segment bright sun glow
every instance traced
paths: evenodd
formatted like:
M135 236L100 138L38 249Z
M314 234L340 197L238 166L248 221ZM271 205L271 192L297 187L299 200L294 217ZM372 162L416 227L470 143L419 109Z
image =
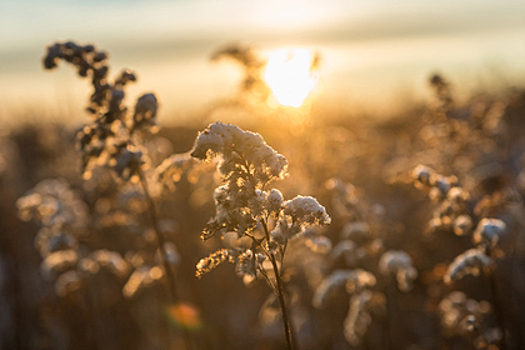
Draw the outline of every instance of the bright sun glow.
M311 67L314 58L310 50L304 49L284 49L276 51L270 53L264 76L266 83L272 91L274 96L280 104L297 108L301 106L308 95L315 86L316 80L312 73Z

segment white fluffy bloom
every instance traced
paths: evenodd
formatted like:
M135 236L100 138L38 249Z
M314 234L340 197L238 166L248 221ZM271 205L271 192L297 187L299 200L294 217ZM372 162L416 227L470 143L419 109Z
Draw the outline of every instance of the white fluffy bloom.
M492 247L496 246L502 234L504 234L506 230L506 224L502 220L496 219L484 218L479 222L473 235L473 242L476 244L484 243Z
M376 282L375 276L371 273L361 269L356 269L352 270L336 270L334 271L320 283L315 292L313 298L312 303L315 308L320 309L324 307L330 298L334 296L338 288L346 286L346 290L350 293L358 292L364 289L364 288L373 286Z
M453 262L450 265L444 277L445 283L450 283L454 280L458 280L466 275L471 274L475 276L479 275L482 270L491 267L494 261L482 251L478 249L474 248L466 251L455 258Z
M331 220L325 209L315 198L308 196L300 196L300 195L290 200L285 202L284 214L290 216L301 224L312 224L325 225L330 224Z
M383 275L395 275L400 291L409 291L412 287L413 280L418 276L418 272L413 266L412 260L408 254L402 251L390 250L383 254L379 262L379 266L380 270Z
M237 160L241 162L246 161L248 166L251 165L260 170L257 175L262 177L266 180L275 177L282 177L286 173L288 162L285 157L278 153L265 142L261 135L249 131L245 131L234 125L218 122L209 125L207 129L199 134L197 138L191 155L196 158L204 160L218 154L222 155L224 159L224 163L228 163L233 160ZM237 159L241 156L242 160Z

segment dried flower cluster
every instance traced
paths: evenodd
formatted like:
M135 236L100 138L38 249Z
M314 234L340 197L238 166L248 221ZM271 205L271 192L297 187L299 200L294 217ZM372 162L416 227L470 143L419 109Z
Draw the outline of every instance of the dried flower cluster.
M346 222L339 231L340 240L331 250L329 256L332 261L332 265L340 267L334 270L317 285L312 301L313 306L318 309L323 309L340 298L342 289L350 295L350 309L344 321L344 332L346 340L353 346L361 345L372 321L372 314L378 316L384 314L387 297L395 297L387 292L390 276L394 277L400 290L406 292L411 291L413 281L417 278L418 274L409 255L402 251L392 250L385 251L385 243L379 233L385 231L385 227L381 221L384 209L377 205L369 207L357 196L355 187L337 179L331 179L325 183L332 196L332 203L341 222ZM381 275L386 276L385 280L377 279ZM386 287L385 293L376 289L382 289Z
M459 335L473 338L473 344L476 349L491 349L490 344L497 344L501 341L502 335L501 329L491 327L487 324L487 320L492 308L490 303L486 301L478 301L468 298L464 292L454 291L447 296L440 302L438 307L441 318L441 322L445 331L448 336Z
M395 276L399 289L405 292L412 289L412 282L418 275L418 271L414 268L412 260L408 254L402 251L390 250L382 255L379 262L379 266L380 272L384 275L391 275Z
M412 179L417 188L429 190L431 198L437 201L439 205L429 225L434 232L438 230L454 232L458 236L472 235L472 241L475 247L467 250L457 256L448 267L443 276L443 281L448 285L468 275L479 276L482 272L488 276L495 310L500 326L504 327L493 273L495 266L495 261L503 255L497 246L506 231L507 225L500 219L483 217L478 222L474 230L475 217L500 206L498 201L487 200L486 196L477 203L471 197L469 193L457 185L458 179L454 176L446 177L425 166L419 165L412 172ZM488 344L501 342L505 344L504 337L493 337L494 333L490 330L484 333L479 331L479 316L472 310L465 316L464 312L459 313L458 308L463 307L466 303L470 304L470 309L478 305L474 300L467 299L463 292L455 292L443 299L440 305L444 324L448 327L462 327L465 331L459 331L463 334L475 334L474 344L479 349L483 348Z
M371 273L362 269L355 269L353 270L334 270L329 276L325 278L317 288L313 297L312 302L313 306L319 309L323 308L331 299L334 292L340 287L344 287L349 294L358 293L364 289L372 287L376 284L376 277Z
M237 272L245 272L252 276L263 277L266 273L262 265L269 254L283 254L287 242L305 231L306 227L330 224L330 219L324 207L311 197L299 196L286 202L278 189L264 190L265 185L272 180L285 176L288 163L286 159L266 144L260 135L242 130L236 126L218 122L211 125L197 137L191 156L206 160L218 155L222 158L218 168L225 183L216 189L214 195L216 214L203 231L201 238L206 240L218 233L223 235L229 232L235 232L238 238L245 236L253 238L256 245L256 252L249 249L243 252L221 250L202 260L197 266L199 276L209 271L223 261L238 262ZM259 239L255 238L256 230L265 230L266 235ZM273 222L273 228L269 226Z
M437 201L439 205L434 214L434 218L430 220L429 225L431 232L442 231L451 231L460 237L472 233L472 240L476 247L468 250L458 256L450 266L444 277L445 282L449 283L454 280L460 279L467 274L479 275L480 271L490 271L493 266L493 260L491 252L495 247L506 230L506 225L503 221L493 218L482 218L473 232L473 214L469 214L468 207L472 206L469 193L458 185L458 179L454 176L448 177L438 174L430 168L419 164L412 172L412 180L415 186L428 191L431 199Z
M126 179L137 175L144 161L141 149L135 146L132 140L133 134L141 130L155 131L158 102L154 94L150 93L145 94L138 98L134 110L133 116L129 117L124 103L126 85L137 80L136 75L129 70L125 70L110 83L108 79L109 67L107 61L108 56L105 52L99 51L92 45L80 46L72 42L58 43L48 47L47 54L44 58L44 67L49 70L56 67L59 60L64 60L77 68L80 77L91 77L91 83L94 90L90 98L87 111L93 115L94 122L83 127L77 134L77 145L82 154L82 170L86 178L90 178L93 169L98 163L112 166L118 175Z
M89 253L81 244L88 234L89 219L87 206L77 193L71 189L65 180L44 180L38 184L25 196L20 198L17 203L20 218L25 221L35 220L42 225L35 239L35 245L39 251L43 260L41 266L43 274L55 281L55 289L58 296L65 296L72 292L78 291L84 284L85 279L90 275L96 274L103 268L120 278L125 277L129 270L129 266L119 253L103 249Z
M104 228L125 226L132 231L140 226L140 217L144 212L149 214L152 228L139 237L135 237L137 248L131 247L122 259L119 253L103 249L87 255L75 251L61 252L61 256L44 263L44 268L51 269L66 265L70 267L78 263L79 271L93 273L98 272L102 266L120 277L126 277L127 281L122 288L123 295L130 299L142 290L160 280L168 281L172 302L177 302L177 294L173 269L180 259L176 246L164 236L163 221L159 220L154 199L160 197L163 188L173 188L185 172L192 167L193 161L188 155L173 156L166 160L156 169L146 172L152 163L144 137L149 133L157 133L156 119L159 105L156 96L151 93L144 94L137 99L132 113L128 113L128 109L124 104L125 88L128 84L137 80L136 75L128 70L124 70L111 82L109 78L108 55L91 45L81 46L70 42L55 44L47 48L47 54L44 58L45 69L54 69L60 60L66 61L76 67L80 76L90 78L93 89L87 110L93 117L93 122L83 127L77 134L77 145L81 153L83 174L85 179L93 179L93 170L99 166L111 168L116 175L122 180L116 194L97 199L95 207L94 228ZM67 276L61 279L61 285L78 285L83 276L69 272ZM160 153L158 149L149 150L155 156ZM141 189L135 188L139 181ZM57 287L57 291L66 289Z

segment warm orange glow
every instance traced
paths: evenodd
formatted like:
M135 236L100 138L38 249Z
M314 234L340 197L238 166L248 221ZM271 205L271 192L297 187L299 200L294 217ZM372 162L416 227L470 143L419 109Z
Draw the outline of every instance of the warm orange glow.
M270 53L268 62L265 70L264 77L266 83L272 91L273 95L281 105L297 108L301 106L308 95L312 90L316 84L316 80L312 73L313 54L307 49L285 49L276 51Z
M185 303L179 303L179 304L168 307L166 311L169 319L176 325L182 328L189 330L197 330L202 327L202 323L200 317L200 311L195 307L189 304Z

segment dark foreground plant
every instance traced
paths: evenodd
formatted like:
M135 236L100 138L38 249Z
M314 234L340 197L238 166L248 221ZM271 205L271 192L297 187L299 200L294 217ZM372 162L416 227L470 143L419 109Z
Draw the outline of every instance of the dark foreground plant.
M71 42L55 44L47 48L47 54L44 59L44 68L49 69L55 68L60 60L66 61L77 68L80 77L90 77L93 90L87 110L93 117L93 122L84 126L77 134L77 146L82 156L81 169L85 179L90 179L98 167L110 167L118 177L120 183L140 184L156 241L159 266L146 270L138 268L131 276L123 291L125 296L133 296L144 280L141 276L145 274L147 279L160 280L164 275L168 283L169 293L172 303L178 303L180 299L173 265L178 260L175 256L174 244L163 236L152 189L160 188L163 173L176 167L181 169L192 160L188 157L174 159L170 158L155 172L146 172L151 162L144 144L146 136L157 132L156 119L158 107L158 102L155 94L147 93L139 97L135 105L133 114L129 115L127 107L123 104L125 95L124 89L128 83L136 81L136 74L126 69L111 82L108 77L109 67L107 63L108 55L91 45L81 46ZM182 325L186 348L191 348L188 330ZM148 174L153 175L148 179Z

